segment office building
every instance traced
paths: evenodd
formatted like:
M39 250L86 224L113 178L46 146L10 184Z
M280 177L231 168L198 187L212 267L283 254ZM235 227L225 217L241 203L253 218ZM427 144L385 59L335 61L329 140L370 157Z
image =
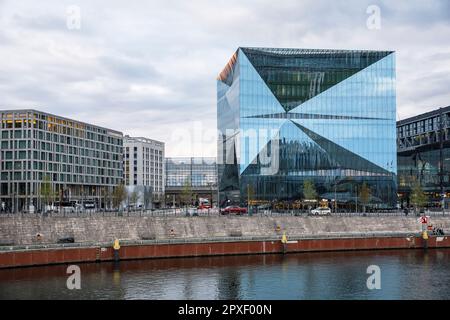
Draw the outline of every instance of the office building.
M305 199L304 188L305 180L313 184L319 198L327 199L341 206L348 206L357 201L360 196L359 190L365 186L370 190L369 205L379 207L394 207L397 201L396 172L396 128L395 52L388 51L250 48L238 48L217 78L217 119L219 134L218 149L219 194L221 205L229 202L244 204L249 200L262 202L293 201Z
M443 203L447 209L449 207L448 202L450 196L450 106L401 120L397 122L398 184L399 201L403 207L410 206L411 191L415 183L419 183L421 188L428 197L428 206L437 207L441 207Z
M33 207L40 211L50 195L53 201L95 201L98 207L103 207L107 206L114 187L121 183L123 178L122 162L123 148L123 136L121 132L35 110L7 110L0 111L0 166L1 170L0 179L0 200L5 203L9 211L15 212L28 210ZM51 193L47 192L45 202L42 193L44 180L51 188Z
M131 137L127 135L124 138L124 181L130 194L134 191L139 192L139 202L147 208L155 206L159 207L164 200L165 182L165 145L163 142L141 137Z

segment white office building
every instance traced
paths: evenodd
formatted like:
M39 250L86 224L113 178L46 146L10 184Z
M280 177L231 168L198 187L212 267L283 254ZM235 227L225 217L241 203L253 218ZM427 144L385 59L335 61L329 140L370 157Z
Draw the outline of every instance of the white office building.
M141 137L131 137L127 135L124 138L124 167L124 180L130 196L134 192L138 193L138 198L137 202L147 208L157 206L161 206L164 198L165 188L165 145L163 142Z

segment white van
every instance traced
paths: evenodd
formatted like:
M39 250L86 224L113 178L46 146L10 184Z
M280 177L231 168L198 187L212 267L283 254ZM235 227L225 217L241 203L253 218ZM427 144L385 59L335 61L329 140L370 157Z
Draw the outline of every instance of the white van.
M313 209L311 210L310 215L314 215L318 216L323 215L331 215L331 209L327 207L319 207L315 209Z

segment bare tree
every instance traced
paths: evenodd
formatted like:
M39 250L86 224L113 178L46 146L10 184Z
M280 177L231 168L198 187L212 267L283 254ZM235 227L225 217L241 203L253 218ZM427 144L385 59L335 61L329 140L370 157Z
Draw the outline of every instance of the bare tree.
M125 188L123 184L118 184L114 189L112 197L113 199L113 207L116 209L120 209L120 206L125 199L126 199L127 193Z

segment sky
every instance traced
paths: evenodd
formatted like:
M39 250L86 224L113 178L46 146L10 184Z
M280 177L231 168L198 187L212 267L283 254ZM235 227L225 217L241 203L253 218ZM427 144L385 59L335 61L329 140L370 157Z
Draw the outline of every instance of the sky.
M64 1L14 1L0 0L0 110L32 108L118 130L133 136L142 136L166 142L166 156L216 156L216 77L239 46L271 47L396 50L397 76L397 118L401 119L438 108L450 105L450 0L398 0L394 1L358 0L323 1L319 0L261 0L137 1Z

